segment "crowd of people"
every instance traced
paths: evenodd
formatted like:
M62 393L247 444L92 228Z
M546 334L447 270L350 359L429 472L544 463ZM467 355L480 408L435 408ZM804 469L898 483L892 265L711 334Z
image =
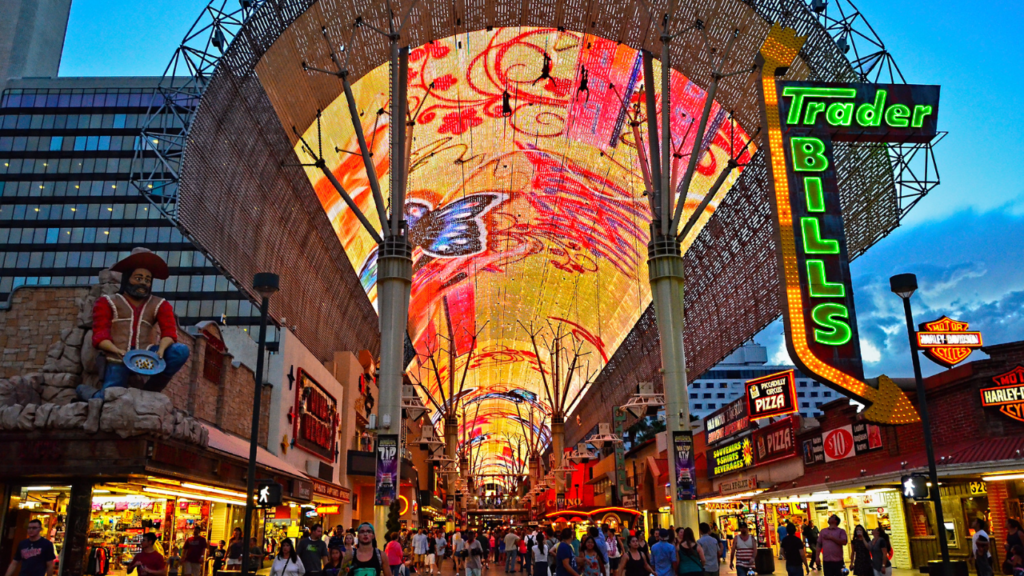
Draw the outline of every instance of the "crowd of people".
M701 522L696 535L690 527L657 530L646 540L641 531L625 531L619 535L612 526L589 527L580 540L574 528L534 527L503 527L488 531L461 529L447 533L438 528L388 532L379 544L373 525L364 523L354 530L343 531L338 525L326 539L321 524L305 529L296 543L289 538L259 546L254 538L250 545L251 570L263 569L265 556L271 556L270 576L440 576L446 561L457 576L482 576L482 571L492 565L506 573L530 576L719 576L725 564L739 576L754 574L758 542L746 524L739 524L737 533L728 539L715 525ZM823 576L843 576L849 559L849 571L855 576L891 576L892 547L882 527L869 530L858 524L849 536L835 514L820 531L810 520L800 528L790 522L779 526L779 558L785 561L787 576L807 576L813 571L821 571ZM244 552L242 530L236 527L229 542L211 546L196 526L193 536L166 558L154 532L142 535L141 550L127 566L127 572L145 576L207 576L206 563L212 559L214 576L223 571L239 570ZM1024 576L1024 528L1014 519L1009 520L1002 564L993 568L990 538L984 521L978 518L972 526L972 555L978 576L992 576L997 568L1004 574ZM35 519L28 524L28 537L19 544L6 576L53 576L55 557L53 545L40 534L41 524Z

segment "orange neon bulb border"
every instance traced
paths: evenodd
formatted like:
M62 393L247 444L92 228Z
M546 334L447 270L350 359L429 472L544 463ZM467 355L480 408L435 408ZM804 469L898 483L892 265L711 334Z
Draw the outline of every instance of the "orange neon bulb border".
M774 73L774 67L765 66L762 73L762 79L768 125L769 150L771 159L783 253L784 275L790 320L791 336L797 356L811 371L824 377L862 398L866 398L869 386L853 377L824 363L811 352L807 338L799 276L788 181ZM765 55L767 60L783 61L784 57L790 57L787 66L797 54L796 49L788 54L776 44L771 47L767 41L764 49L771 49L779 53Z
M567 510L548 513L545 517L549 518L560 515L572 514L576 514L588 517L602 513L613 512L623 512L638 515L641 513L635 510L621 507L604 507L589 512L576 510Z

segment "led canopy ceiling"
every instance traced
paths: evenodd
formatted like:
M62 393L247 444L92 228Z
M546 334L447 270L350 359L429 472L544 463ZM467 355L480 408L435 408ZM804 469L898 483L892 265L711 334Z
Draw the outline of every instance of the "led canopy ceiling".
M472 441L478 475L520 470L524 452L514 449L526 426L548 439L552 407L543 383L555 369L555 360L544 346L534 349L530 332L548 340L562 333L564 346L581 355L569 382L569 399L578 397L588 378L598 373L651 302L645 254L650 213L636 137L647 143L641 53L625 45L580 33L538 28L493 28L447 38L413 49L409 57L409 107L414 122L407 201L404 211L415 252L408 333L418 355L408 367L411 380L422 382L437 399L438 377L446 383L449 369L457 370L458 381L469 364L462 400L468 423L459 435ZM378 220L344 96L340 95L302 135L307 143L321 139L328 166L371 222ZM716 104L712 107L705 143L683 215L685 222L733 155L743 164L755 150L746 130ZM309 178L371 302L376 302L376 245L319 170L307 167ZM388 195L389 66L384 64L353 83L353 95L386 199ZM682 75L672 72L671 124L675 154L674 187L683 176L706 93ZM740 173L735 170L683 243L684 251ZM303 162L311 159L301 142L294 149ZM448 348L454 347L454 366L450 366ZM561 374L569 369L561 358Z

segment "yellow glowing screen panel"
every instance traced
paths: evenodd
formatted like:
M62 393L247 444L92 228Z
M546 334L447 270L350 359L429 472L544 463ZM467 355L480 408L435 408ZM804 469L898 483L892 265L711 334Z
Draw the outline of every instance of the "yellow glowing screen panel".
M644 134L642 58L637 50L592 36L549 29L509 28L458 35L410 51L408 106L416 114L405 216L415 248L408 334L420 356L408 367L412 378L424 383L436 398L438 383L426 355L454 338L459 381L476 333L480 332L462 395L469 422L459 433L472 441L478 473L501 473L516 467L512 451L527 425L548 439L549 406L526 326L561 328L584 354L570 396L603 367L651 301L646 266L649 211L630 118L638 119ZM343 94L323 111L322 138L328 166L372 223L378 219ZM307 168L308 176L369 297L376 307L376 245L319 170ZM715 103L711 113L703 152L686 203L685 222L728 161L748 143L748 133ZM388 198L388 65L373 70L352 86L384 194ZM676 183L682 177L697 128L689 126L704 104L705 91L678 73L672 73L671 98ZM740 173L734 171L684 244L685 249ZM449 377L447 353L435 354L443 382ZM302 134L309 143L318 139L315 122ZM541 348L539 361L549 373L553 362ZM295 151L304 161L310 159L299 143ZM753 146L739 158L742 164L754 150Z

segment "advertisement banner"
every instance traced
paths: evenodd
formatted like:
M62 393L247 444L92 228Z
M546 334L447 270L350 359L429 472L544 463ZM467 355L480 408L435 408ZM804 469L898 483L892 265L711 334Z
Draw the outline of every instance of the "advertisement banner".
M825 462L824 450L821 436L817 436L811 439L805 440L802 444L803 459L805 465L811 465Z
M850 457L855 454L854 445L854 438L851 424L825 432L822 436L824 456L826 462L830 462Z
M780 421L758 430L753 433L756 460L759 465L795 456L798 454L796 439L796 418L789 417Z
M709 477L712 477L748 468L754 466L754 451L750 436L732 443L706 451Z
M735 435L746 430L750 427L745 398L739 398L708 416L704 421L707 445L710 445Z
M797 409L795 377L795 370L789 370L747 381L745 386L749 419L754 420L795 413Z
M322 386L300 367L298 374L295 396L295 415L293 419L293 435L295 446L320 458L326 462L334 462L336 458L338 430L340 419L337 400Z
M375 505L388 506L397 498L398 482L398 436L390 434L380 434L377 438L376 459L376 478Z
M881 429L876 425L861 422L853 425L852 430L856 454L859 455L883 448Z
M692 431L675 431L673 435L673 443L676 471L677 487L676 500L680 501L696 499L696 470L693 446Z

